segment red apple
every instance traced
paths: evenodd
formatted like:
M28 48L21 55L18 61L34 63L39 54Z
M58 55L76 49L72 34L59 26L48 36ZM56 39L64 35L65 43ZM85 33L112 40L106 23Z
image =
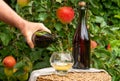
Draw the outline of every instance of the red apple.
M96 41L91 40L91 48L94 49L98 46L97 45Z
M16 61L14 57L12 56L6 56L3 60L3 65L8 68L13 68L16 63Z
M67 24L71 22L73 20L74 16L74 11L72 7L62 6L64 7L59 7L56 12L56 14L58 18L63 24Z

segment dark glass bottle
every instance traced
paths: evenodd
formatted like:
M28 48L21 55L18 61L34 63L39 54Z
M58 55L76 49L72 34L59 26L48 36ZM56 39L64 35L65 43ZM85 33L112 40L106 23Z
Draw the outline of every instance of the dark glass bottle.
M49 46L51 43L55 42L55 36L54 35L44 31L38 31L34 33L32 37L32 40L35 46L40 48L44 48Z
M87 25L86 14L86 3L82 1L83 2L79 2L79 14L78 25L74 35L73 42L73 51L74 63L73 68L78 69L89 69L90 67L90 38L89 33L87 29Z

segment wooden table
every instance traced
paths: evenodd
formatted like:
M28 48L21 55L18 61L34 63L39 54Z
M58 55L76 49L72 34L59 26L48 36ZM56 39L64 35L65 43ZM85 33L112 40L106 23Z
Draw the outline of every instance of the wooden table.
M89 70L79 70L71 69L68 74L67 74L64 76L60 76L55 74L55 70L54 69L50 67L51 68L46 68L33 71L31 74L29 81L111 81L111 77L106 71L102 69L98 69L92 68Z

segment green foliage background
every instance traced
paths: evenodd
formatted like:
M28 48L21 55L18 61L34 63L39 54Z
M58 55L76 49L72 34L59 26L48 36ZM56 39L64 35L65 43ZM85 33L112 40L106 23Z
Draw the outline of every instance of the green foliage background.
M6 24L2 22L0 22L0 80L6 81L8 80L5 75L4 72L4 68L2 64L2 61L4 57L8 55L12 55L17 59L17 63L16 67L21 69L21 68L25 67L25 65L23 61L25 58L23 57L26 57L32 62L33 66L29 73L30 74L32 70L48 67L50 66L49 60L50 56L53 52L62 50L66 51L67 50L71 51L72 45L72 39L76 28L78 15L78 11L77 10L78 6L78 2L82 0L31 0L29 4L26 6L21 8L16 2L16 0L11 0L10 6L22 17L27 20L31 21L44 23L46 27L48 27L52 32L58 36L58 41L46 48L40 48L30 49L28 45L25 43L25 39L24 38L21 34L19 30ZM120 33L120 5L120 1L118 0L83 0L87 2L88 6L88 23L90 35L92 40L96 41L98 44L97 48L91 50L91 67L97 68L104 69L112 76L112 81L119 81L120 79ZM71 6L75 11L75 16L73 21L69 24L65 25L63 24L57 19L56 14L56 9L62 6ZM18 72L14 74L14 76L23 74L23 70L18 70ZM109 43L111 46L111 50L106 50L106 48L105 48Z

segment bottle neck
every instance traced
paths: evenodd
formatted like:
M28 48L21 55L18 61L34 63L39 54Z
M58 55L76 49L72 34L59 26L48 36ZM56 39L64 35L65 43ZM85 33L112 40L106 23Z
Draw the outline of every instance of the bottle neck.
M81 34L80 32L81 39L89 40L89 37L87 29L86 15L86 8L84 6L80 8L79 17L80 15L79 20L79 24L78 28L79 26L78 31L81 31Z
M80 7L79 12L79 22L81 23L83 21L87 22L86 21L86 9L83 5L83 7Z

